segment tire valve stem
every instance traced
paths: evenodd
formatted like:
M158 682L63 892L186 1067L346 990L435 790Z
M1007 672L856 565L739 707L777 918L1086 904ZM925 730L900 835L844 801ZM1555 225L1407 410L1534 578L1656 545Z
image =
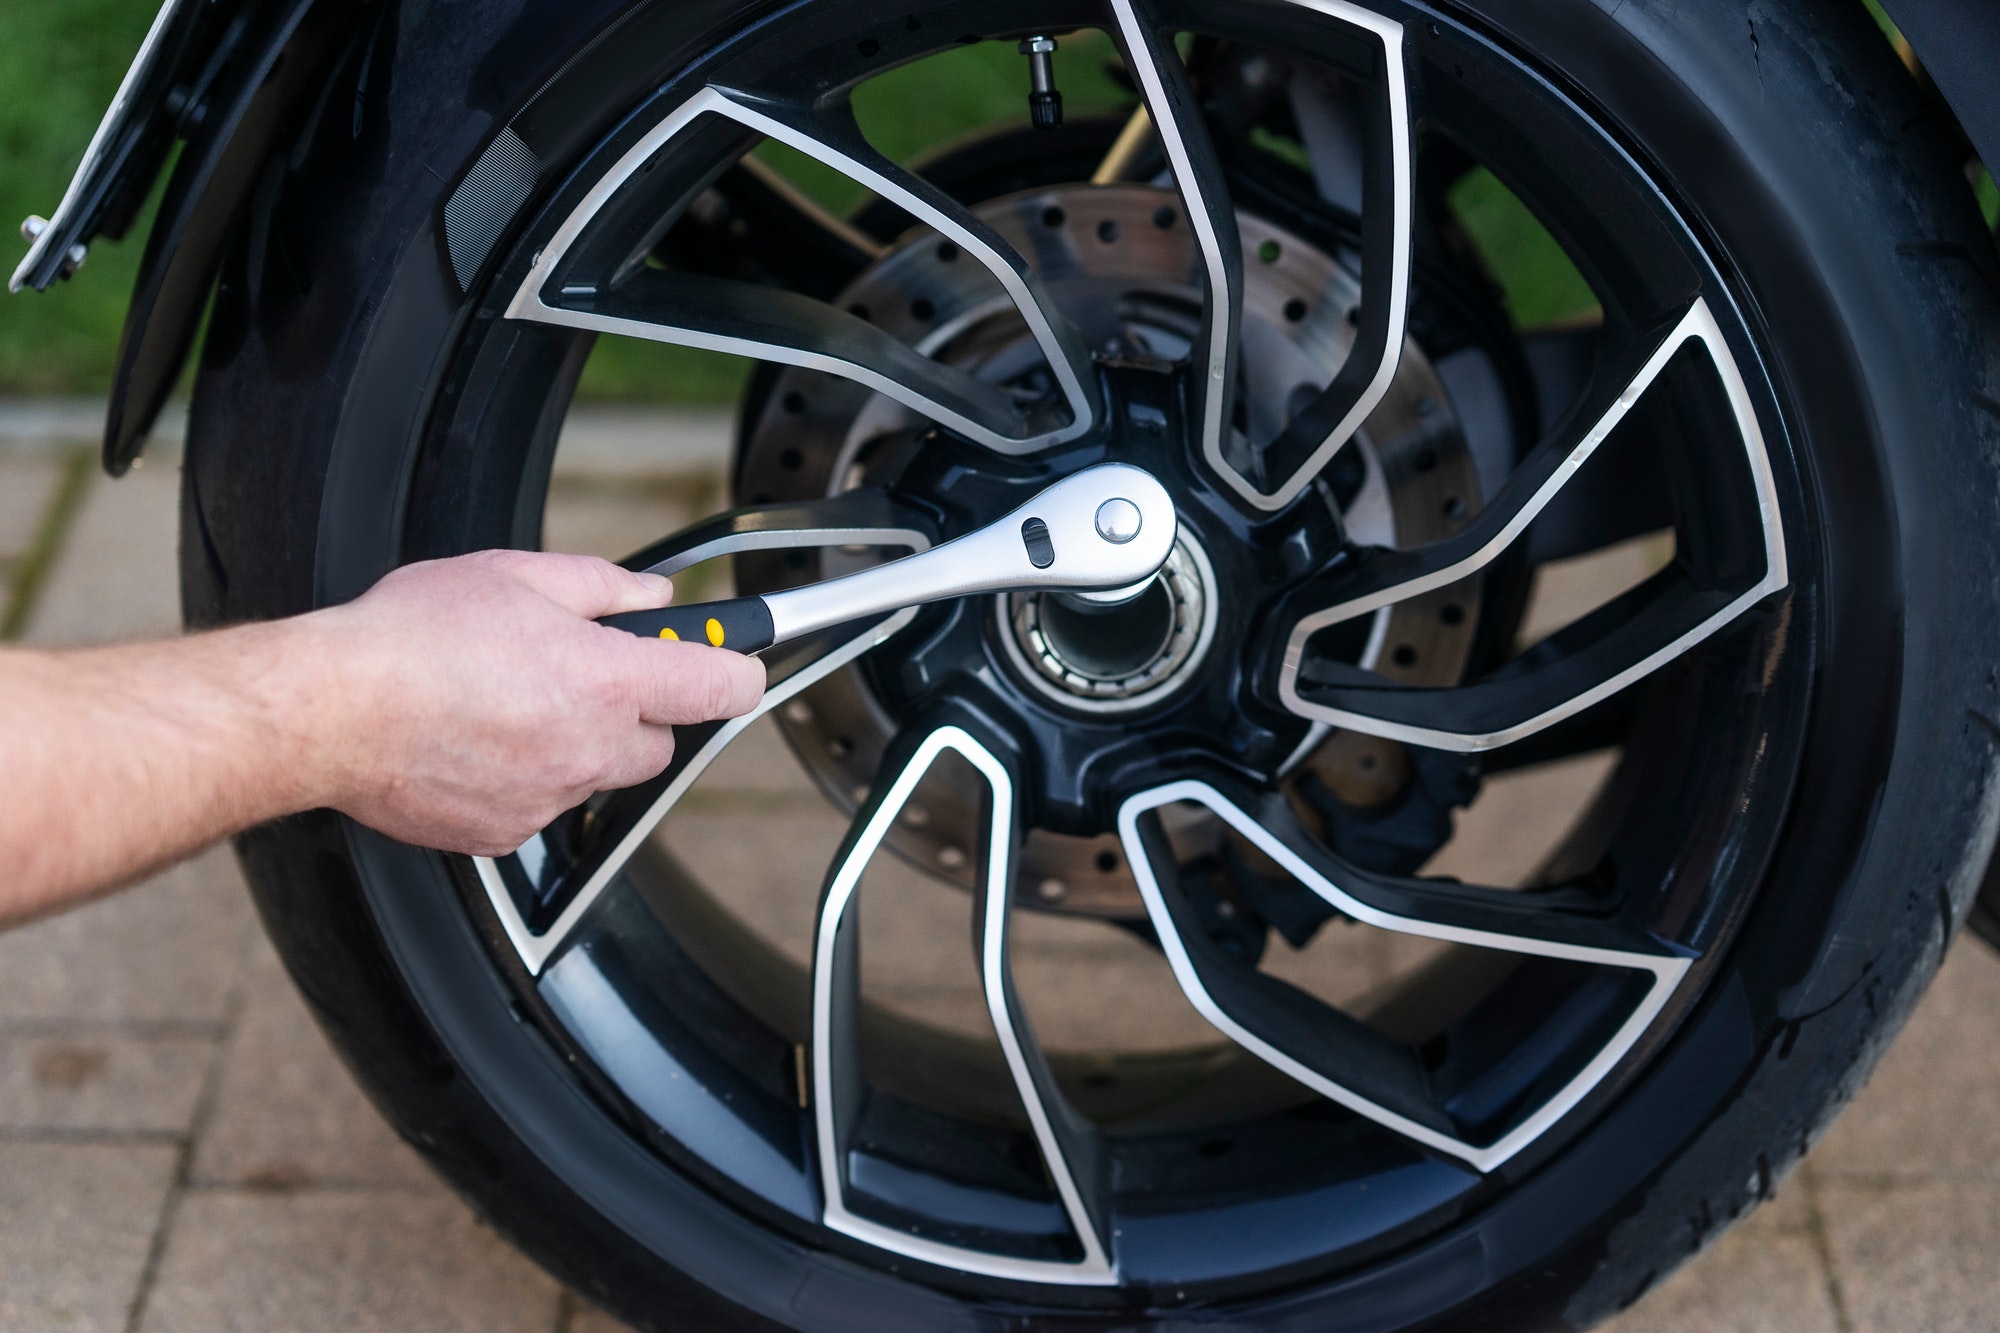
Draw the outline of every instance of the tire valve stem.
M1062 96L1054 87L1053 55L1058 48L1057 41L1051 36L1035 35L1020 42L1019 51L1029 59L1031 90L1028 98L1032 123L1040 130L1054 130L1062 124Z

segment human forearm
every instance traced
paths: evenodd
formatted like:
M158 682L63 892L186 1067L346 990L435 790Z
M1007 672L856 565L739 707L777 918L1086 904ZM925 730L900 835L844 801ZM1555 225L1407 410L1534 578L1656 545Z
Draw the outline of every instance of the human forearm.
M400 568L357 601L294 619L153 644L62 653L0 652L0 922L22 918L130 880L233 832L286 813L325 805L400 839L455 852L502 854L595 792L631 786L661 771L672 756L673 726L743 713L760 697L764 672L757 660L698 644L643 639L592 622L601 616L665 605L668 582L581 557L489 552Z
M54 653L10 651L0 655L0 723L7 762L0 774L0 844L12 864L0 879L0 922L37 914L83 893L125 883L253 823L336 800L344 779L329 748L315 737L310 691L319 623L310 619L233 629L179 640Z

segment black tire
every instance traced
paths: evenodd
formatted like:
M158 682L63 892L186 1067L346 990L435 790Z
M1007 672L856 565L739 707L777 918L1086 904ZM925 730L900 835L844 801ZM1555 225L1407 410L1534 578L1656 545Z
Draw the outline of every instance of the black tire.
M1797 778L1766 812L1774 831L1761 881L1702 985L1618 1096L1466 1214L1337 1273L1276 1273L1265 1288L1185 1304L1167 1287L1122 1289L1112 1306L1077 1306L1043 1290L949 1281L920 1264L873 1264L771 1226L646 1146L591 1079L518 1002L448 863L317 811L252 831L237 843L266 927L322 1023L384 1114L482 1214L563 1280L640 1326L661 1328L1126 1327L1162 1320L1289 1328L1586 1327L1636 1299L1770 1193L1862 1082L1909 1012L1971 905L1995 842L2000 748L2000 421L1979 405L2000 400L2000 323L1993 253L1939 128L1859 5L1770 0L1743 14L1656 0L1609 6L1478 0L1410 28L1410 42L1456 39L1460 20L1553 77L1665 184L1744 309L1799 476L1791 557L1805 587L1784 633L1813 660ZM185 473L181 580L191 627L294 614L351 597L413 553L411 494L432 485L439 400L467 392L451 350L496 298L479 284L461 296L443 233L446 201L496 130L595 35L588 7L536 1L517 7L405 5L358 41L302 143L272 168L223 279L201 358ZM568 116L567 170L654 85L777 6L708 0L641 7L617 40L642 56L613 81L538 99L530 113ZM495 479L472 469L455 500L471 510ZM528 410L477 385L495 411Z
M1986 879L1969 915L1967 925L1990 945L2000 949L2000 879L1996 879L1993 866L1989 865Z

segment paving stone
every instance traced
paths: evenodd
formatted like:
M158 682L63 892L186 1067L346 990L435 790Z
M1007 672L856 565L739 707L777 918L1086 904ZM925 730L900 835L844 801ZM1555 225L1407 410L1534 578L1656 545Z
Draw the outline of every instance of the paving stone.
M1538 567L1517 640L1523 646L1532 645L1650 577L1671 562L1675 548L1671 533L1647 534L1580 556L1548 562Z
M548 1333L555 1325L559 1290L555 1283L504 1241L477 1223L463 1203L443 1193L302 1191L295 1193L195 1190L183 1196L139 1327L142 1333L317 1333L386 1333L474 1331L478 1333Z
M24 639L31 644L54 646L93 644L135 637L171 635L180 630L177 560L179 468L165 463L127 474L115 482L100 478L94 481L77 515L49 579L43 587Z
M558 477L553 481L544 520L543 549L619 560L648 546L721 507L720 474L696 473L685 476L627 480ZM702 582L699 573L693 574L693 584ZM680 588L684 600L691 587Z
M681 408L665 410L653 407L585 404L572 409L565 419L553 467L557 478L644 479L660 475L703 471L720 475L729 463L735 436L735 413L728 409Z
M586 1302L581 1297L575 1297L576 1309L567 1323L558 1333L628 1333L631 1327L599 1308Z
M27 549L38 530L42 515L53 496L61 473L61 464L56 458L0 456L0 559L17 557Z
M270 947L260 939L252 950L241 1016L225 1050L215 1103L196 1148L190 1178L197 1183L283 1189L319 1185L437 1188L435 1177L380 1117L328 1044Z
M1615 753L1596 753L1539 765L1486 779L1472 804L1454 813L1454 838L1424 866L1422 873L1501 887L1516 887L1526 883L1547 857L1568 835L1615 766Z
M809 960L817 900L830 863L847 828L847 821L822 802L790 809L779 832L762 812L683 807L670 814L657 835L663 845L695 874L712 898L799 964Z
M99 451L106 417L106 401L95 397L5 397L0 397L0 453L30 455L80 447ZM187 401L175 398L164 405L149 436L143 458L154 463L177 460L182 450L186 431Z
M217 1049L216 1041L198 1038L144 1038L84 1029L61 1035L22 1036L0 1034L0 1128L184 1134L192 1123L204 1078Z
M721 793L783 792L824 804L818 787L781 733L777 720L768 714L751 725L717 756L689 794L697 803Z
M1808 1233L1812 1226L1812 1204L1806 1177L1810 1168L1801 1167L1783 1180L1772 1197L1754 1210L1739 1224L1739 1228L1761 1229L1790 1234Z
M1840 1333L1841 1328L1817 1252L1809 1236L1743 1225L1730 1232L1624 1314L1600 1327L1606 1333L1825 1333ZM1917 1324L1859 1326L1866 1329L1917 1328Z
M1303 948L1294 949L1275 933L1269 942L1260 969L1350 1013L1358 1012L1367 994L1390 978L1398 934L1343 919L1328 921Z
M1020 911L1014 917L1015 984L1040 1042L1051 1051L1092 1052L1108 1049L1130 1052L1159 1051L1214 1045L1224 1040L1185 998L1161 954L1121 927L1105 922ZM946 936L955 943L966 934L962 926L956 937Z
M30 1022L218 1025L223 1021L255 926L254 914L232 855L220 847L169 870L144 885L96 903L0 935L0 1026Z
M2000 1042L2000 954L1968 935L1951 949L1935 981L1861 1093L1834 1124L1813 1154L1813 1164L1823 1179L1848 1176L2000 1180Z
M2000 1326L2000 1265L1994 1262L1995 1237L2000 1237L2000 1180L1928 1181L1882 1186L1829 1179L1820 1185L1819 1198L1846 1307L1855 1330L1987 1333Z
M62 1330L66 1333L115 1333L123 1329L175 1171L177 1150L170 1145L0 1142L0 1330Z

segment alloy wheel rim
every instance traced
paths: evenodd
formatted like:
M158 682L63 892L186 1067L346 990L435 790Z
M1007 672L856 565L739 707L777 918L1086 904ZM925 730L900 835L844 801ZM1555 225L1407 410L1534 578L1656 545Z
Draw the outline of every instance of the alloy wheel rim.
M1264 666L1242 666L1239 683L1314 737L1330 727L1451 754L1501 749L1545 731L1680 660L1770 606L1789 585L1781 495L1753 385L1737 358L1747 345L1719 283L1705 288L1647 343L1604 407L1535 453L1451 535L1422 549L1331 559L1269 600L1285 627L1260 639ZM1364 873L1334 857L1252 777L1225 764L1171 755L1179 771L1118 791L1110 822L1167 963L1190 1002L1236 1045L1337 1105L1481 1176L1503 1170L1640 1055L1708 952L1669 931L1572 919L1552 932L1543 903L1525 907L1477 890L1423 890L1405 876ZM985 698L946 695L916 715L857 810L851 842L829 874L815 961L809 1108L815 1146L813 1220L875 1252L921 1260L954 1274L1084 1288L1128 1281L1145 1268L1122 1258L1117 1192L1104 1174L1117 1149L1069 1104L1008 990L1008 921L1020 878L1008 868L1023 808L1038 803L1021 785L1022 740ZM962 757L983 779L989 836L975 855L979 955L995 1028L1070 1237L1038 1254L930 1234L849 1207L853 1089L841 1091L842 978L843 879L851 890L917 779L946 752ZM1304 1050L1262 1008L1259 983L1202 942L1162 844L1161 810L1201 806L1342 917L1409 933L1590 964L1634 977L1620 1023L1556 1088L1496 1132L1475 1135L1352 1074L1352 1051ZM1702 358L1736 428L1740 489L1727 502L1750 514L1762 565L1726 560L1640 634L1636 615L1586 647L1608 668L1552 708L1522 706L1521 673L1445 690L1385 689L1379 649L1315 658L1314 636L1451 588L1505 555L1662 375ZM698 144L704 123L748 128L841 162L982 263L1021 310L1055 387L1051 400L1023 409L921 366L915 388L887 373L909 363L875 345L876 367L781 346L777 360L862 383L1006 465L1076 466L1119 404L1053 303L1043 309L1041 274L977 218L869 155L848 129L713 79L619 142L611 170L591 166L547 214L559 222L517 281L510 320L721 345L715 330L659 324L657 292L648 324L566 270L633 172ZM1366 375L1339 373L1323 401L1293 418L1336 421L1317 443L1277 440L1261 459L1226 438L1226 395L1202 395L1191 372L1187 477L1246 532L1287 513L1389 391L1410 294L1377 300L1365 279L1373 255L1408 273L1412 154L1406 142L1363 182L1370 199L1386 187L1396 206L1364 211L1356 235L1363 277L1355 347ZM1241 299L1243 280L1223 258L1222 235L1238 231L1223 170L1200 125L1172 112L1195 103L1157 14L1114 0L1097 21L1119 37L1163 142L1172 182L1197 240L1209 294L1189 359L1235 383L1233 338L1214 310ZM593 812L618 837L597 836L597 861L553 899L523 907L524 856L474 863L483 900L530 978L546 980L657 823L751 720L694 731L663 780ZM937 512L893 487L848 491L703 525L648 553L687 566L725 554L854 547L912 551L946 536ZM1330 0L1289 6L1379 47L1377 116L1407 141L1411 121L1400 53L1415 36L1396 20ZM763 713L782 710L918 622L907 612L776 662ZM1386 241L1370 223L1381 214L1400 221ZM604 1048L572 1030L587 1054Z

